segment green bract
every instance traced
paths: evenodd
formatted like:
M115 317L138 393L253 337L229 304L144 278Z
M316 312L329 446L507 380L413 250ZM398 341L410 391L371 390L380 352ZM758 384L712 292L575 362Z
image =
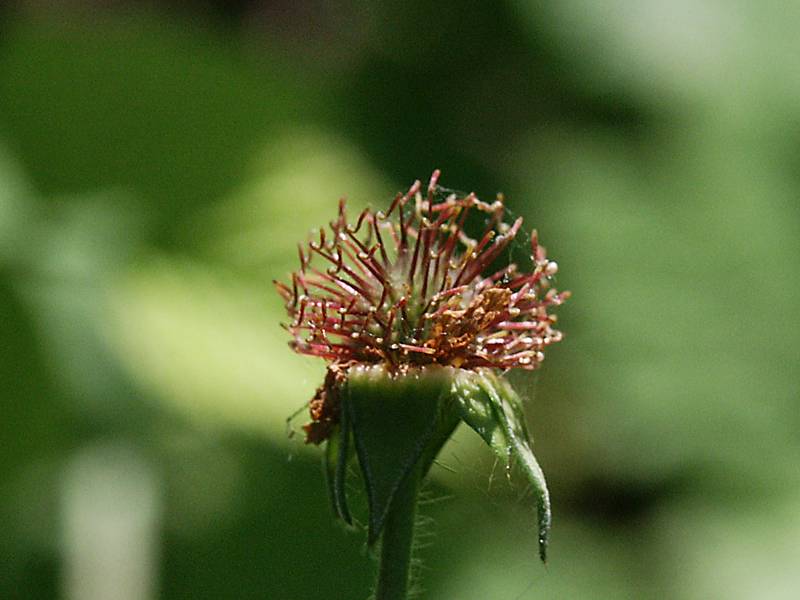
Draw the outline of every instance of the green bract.
M340 423L328 440L325 457L328 484L335 512L347 523L351 522L345 490L346 467L354 448L366 488L369 507L368 542L372 544L379 539L395 494L414 478L414 485L426 473L440 449L462 420L480 435L507 467L516 462L532 489L537 501L540 558L545 561L551 519L550 502L544 476L534 456L524 419L521 399L505 379L490 369L467 370L435 365L406 369L400 372L392 372L382 365L350 367L336 391L341 403Z

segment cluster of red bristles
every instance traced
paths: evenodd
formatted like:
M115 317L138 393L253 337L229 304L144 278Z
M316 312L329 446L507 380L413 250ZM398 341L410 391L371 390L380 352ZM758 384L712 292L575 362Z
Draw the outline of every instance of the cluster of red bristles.
M434 171L424 196L417 180L405 194L398 194L386 212L362 211L352 226L347 220L344 200L340 201L338 218L330 223L330 236L321 228L318 240L299 247L300 270L292 274L291 285L274 282L285 301L291 321L286 327L293 337L291 347L300 353L321 357L341 367L358 363L383 363L391 369L403 369L416 365L439 364L468 369L483 367L536 369L544 358L543 349L563 336L552 327L557 318L547 310L562 303L570 294L551 289L551 279L557 270L556 262L549 261L534 232L531 237L532 273L519 273L513 263L486 274L520 232L522 217L509 224L503 221L505 210L502 198L487 204L473 195L444 194L437 184L440 172ZM463 229L472 210L482 213L488 224L479 239L470 238Z

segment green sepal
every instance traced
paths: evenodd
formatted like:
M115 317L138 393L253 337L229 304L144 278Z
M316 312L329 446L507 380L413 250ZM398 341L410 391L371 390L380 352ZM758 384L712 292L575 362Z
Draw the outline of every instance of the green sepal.
M350 368L343 396L343 410L349 414L356 451L365 482L369 507L368 526L368 544L373 545L380 536L392 498L422 459L421 469L426 470L445 438L440 440L452 419L442 420L447 407L452 406L451 395L454 370L443 367L426 367L405 373L390 373L382 366ZM427 447L432 444L438 446L434 452Z
M459 371L454 387L461 410L461 418L481 436L503 462L506 467L510 468L512 459L516 459L536 498L538 514L538 538L540 559L545 562L551 522L551 511L549 495L544 475L533 453L522 409L522 401L507 381L488 369L481 369L477 371Z
M324 459L326 480L328 487L331 503L337 516L347 524L352 526L352 519L347 502L346 487L347 465L349 460L351 431L348 413L343 410L340 417L340 423L326 442L326 446Z

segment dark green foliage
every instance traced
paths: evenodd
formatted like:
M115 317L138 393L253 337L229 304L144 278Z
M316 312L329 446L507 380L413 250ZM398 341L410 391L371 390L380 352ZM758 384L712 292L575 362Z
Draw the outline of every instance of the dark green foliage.
M429 475L428 494L450 499L421 508L434 522L432 547L422 551L426 600L637 598L757 598L797 589L800 428L797 364L800 330L798 159L798 4L739 3L521 2L470 4L448 1L337 5L336 10L253 9L242 24L220 23L182 1L180 10L141 12L142 2L9 3L0 26L0 258L2 454L0 458L0 597L28 599L64 596L65 558L60 484L75 452L104 439L137 447L158 475L163 514L154 532L157 598L210 600L366 598L373 577L360 535L346 535L332 521L317 450L286 439L282 420L311 396L323 369L290 359L279 326L283 312L268 283L294 268L294 241L329 217L339 195L380 206L411 179L438 167L456 186L488 198L500 190L560 263L559 287L575 292L560 318L567 339L548 357L540 376L531 426L558 513L546 574L530 560L536 536L527 506L501 484L487 484L492 462L472 431L457 431Z

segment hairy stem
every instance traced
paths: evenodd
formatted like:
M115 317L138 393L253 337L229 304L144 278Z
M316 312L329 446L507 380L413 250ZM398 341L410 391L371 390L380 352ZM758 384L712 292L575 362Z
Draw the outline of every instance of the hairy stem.
M392 501L386 518L382 535L377 585L374 600L406 600L409 586L415 515L420 477L419 469L415 469L397 491Z

